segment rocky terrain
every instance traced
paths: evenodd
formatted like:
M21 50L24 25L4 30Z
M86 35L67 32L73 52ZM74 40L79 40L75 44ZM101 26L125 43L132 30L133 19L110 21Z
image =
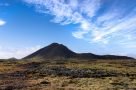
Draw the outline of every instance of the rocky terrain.
M75 60L64 61L60 60L54 61L51 60L47 62L47 61L34 62L21 60L19 61L13 61L9 60L11 61L1 61L0 66L0 90L136 90L136 61L127 60L123 61L124 60L107 60L99 60L89 61L85 60L81 61Z

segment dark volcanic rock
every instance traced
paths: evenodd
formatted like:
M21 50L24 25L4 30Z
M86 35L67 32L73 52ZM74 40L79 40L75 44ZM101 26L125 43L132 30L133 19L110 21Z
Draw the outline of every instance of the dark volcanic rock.
M66 59L72 58L79 59L89 59L87 60L92 59L90 60L95 59L133 59L133 58L125 56L121 56L109 55L97 55L90 53L80 53L82 54L76 53L72 51L62 44L54 43L52 43L52 44L39 50L28 56L23 59L30 59L38 57L38 58L47 59L51 59L49 60L54 59L59 59L57 60Z
M65 46L61 44L56 43L52 43L52 44L39 50L36 52L24 58L25 59L34 58L35 57L39 57L47 59L63 59L72 58L76 56L76 53L70 50Z

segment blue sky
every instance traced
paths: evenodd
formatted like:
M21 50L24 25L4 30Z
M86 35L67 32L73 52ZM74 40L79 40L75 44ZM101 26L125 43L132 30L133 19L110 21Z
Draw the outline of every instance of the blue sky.
M136 0L0 0L0 58L8 58L12 57L21 58L51 43L56 42L61 43L67 46L71 49L76 52L90 52L98 54L105 54L126 55L136 57Z

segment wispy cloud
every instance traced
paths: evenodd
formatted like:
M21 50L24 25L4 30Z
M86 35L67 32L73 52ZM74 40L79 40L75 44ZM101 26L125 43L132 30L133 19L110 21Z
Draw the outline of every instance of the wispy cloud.
M66 0L68 1L64 0L25 0L26 3L27 1L27 3L36 5L36 7L39 11L39 12L53 15L54 17L54 19L52 21L56 23L60 23L61 25L74 24L80 24L79 29L87 31L89 31L91 26L91 23L89 18L93 17L98 9L100 8L100 0L87 0L80 2L78 1L80 0ZM76 34L75 32L74 36Z
M111 1L110 4L106 4L108 3L108 0L107 1L99 0L23 0L26 2L35 6L37 10L41 13L49 14L55 17L53 18L55 19L51 20L52 22L62 24L60 25L78 24L77 30L73 31L72 34L75 37L79 39L83 39L88 41L91 43L96 43L108 45L112 44L121 45L122 42L126 42L128 46L129 45L132 45L131 44L136 42L136 38L134 38L136 34L136 4L133 3L128 6L128 2L125 1L123 2L119 0L109 0ZM129 35L129 40L128 38Z
M2 26L6 24L6 21L0 19L0 26Z
M6 59L14 57L19 59L24 57L36 51L42 47L38 45L37 46L25 48L20 49L14 48L6 48L2 46L0 46L0 58L2 59Z

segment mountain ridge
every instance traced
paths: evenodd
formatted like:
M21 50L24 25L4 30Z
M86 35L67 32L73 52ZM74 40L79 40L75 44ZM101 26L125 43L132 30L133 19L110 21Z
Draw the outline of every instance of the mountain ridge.
M53 43L49 45L43 48L42 48L35 52L23 58L24 59L30 59L34 58L39 57L43 59L68 59L72 58L81 59L134 59L134 58L126 56L110 55L98 55L91 53L78 53L74 52L65 46L65 45L57 43Z

